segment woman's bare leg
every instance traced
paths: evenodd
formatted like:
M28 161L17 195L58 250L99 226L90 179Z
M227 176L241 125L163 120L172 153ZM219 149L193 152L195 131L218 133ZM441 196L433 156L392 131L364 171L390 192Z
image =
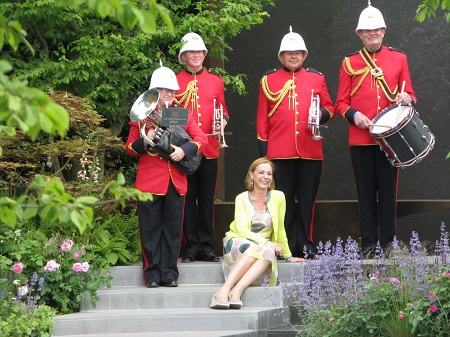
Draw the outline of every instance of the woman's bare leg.
M228 276L224 283L217 293L220 300L228 301L228 297L234 285L236 290L235 292L233 289L233 297L239 300L242 293L251 283L263 274L270 262L269 260L257 260L256 258L248 256L241 256L232 267Z
M256 260L253 264L241 278L232 290L230 295L235 299L240 300L242 294L244 290L248 287L258 278L263 274L271 262L268 260Z

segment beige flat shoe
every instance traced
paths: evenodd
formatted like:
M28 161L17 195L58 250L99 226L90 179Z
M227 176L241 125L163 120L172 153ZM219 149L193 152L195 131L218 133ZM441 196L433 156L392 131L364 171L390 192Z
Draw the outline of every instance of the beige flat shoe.
M215 309L229 309L230 305L231 304L227 301L220 300L217 296L217 293L215 293L211 299L210 308Z
M239 309L241 308L243 303L242 302L241 300L238 300L234 298L230 295L229 296L229 308L232 309Z

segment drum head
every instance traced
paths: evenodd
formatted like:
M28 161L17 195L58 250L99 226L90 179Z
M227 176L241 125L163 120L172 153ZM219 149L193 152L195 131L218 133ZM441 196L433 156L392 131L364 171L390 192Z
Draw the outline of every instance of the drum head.
M371 123L376 125L371 126L370 132L375 135L384 133L399 125L403 121L408 117L410 113L411 107L402 105L398 106L398 104L388 108L382 111Z

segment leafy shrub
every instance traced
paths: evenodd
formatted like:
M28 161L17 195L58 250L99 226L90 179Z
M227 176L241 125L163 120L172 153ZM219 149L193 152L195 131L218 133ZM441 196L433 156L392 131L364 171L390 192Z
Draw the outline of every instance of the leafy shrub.
M12 281L7 278L0 279L0 336L30 337L49 337L53 327L53 317L55 313L51 307L43 304L37 304L44 283L43 279L37 279L37 274L34 274L30 280L23 283L18 279ZM4 273L4 275L11 274L11 272Z

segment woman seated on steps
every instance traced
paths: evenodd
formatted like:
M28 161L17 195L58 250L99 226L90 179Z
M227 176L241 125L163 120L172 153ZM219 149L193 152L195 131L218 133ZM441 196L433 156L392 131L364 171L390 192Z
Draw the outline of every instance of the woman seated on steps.
M307 261L302 258L292 257L289 247L284 226L284 220L286 208L285 196L282 191L274 190L273 172L274 168L273 162L265 158L259 158L250 165L245 181L248 191L242 193L237 196L235 202L235 218L230 226L230 230L223 239L224 251L222 266L225 282L219 290L213 295L210 306L214 309L238 309L242 307L241 295L248 286L268 284L272 286L279 283L278 279L277 256L282 256L288 262L294 262Z

